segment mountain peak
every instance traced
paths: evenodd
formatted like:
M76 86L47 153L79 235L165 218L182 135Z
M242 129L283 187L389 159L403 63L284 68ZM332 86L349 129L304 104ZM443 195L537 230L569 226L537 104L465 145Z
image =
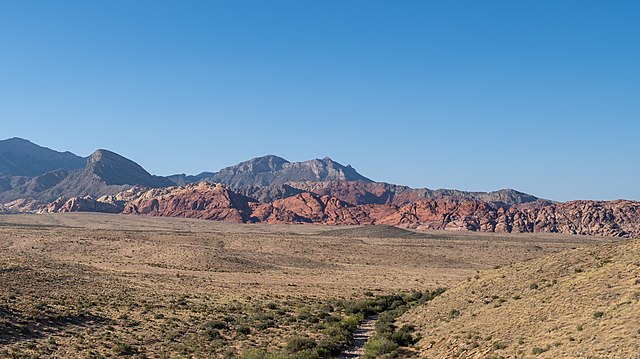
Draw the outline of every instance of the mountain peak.
M97 149L88 159L85 171L89 171L99 177L108 185L140 185L150 187L157 187L168 186L172 184L169 180L149 174L146 170L136 163L114 152L103 149Z
M29 144L33 144L32 142L26 139L18 137L13 137L4 140L0 140L0 143L18 143Z
M98 149L91 154L88 158L88 164L91 164L102 161L128 161L133 162L122 156L114 152L108 150L102 149Z
M32 177L41 175L48 172L60 169L70 170L80 168L85 165L85 159L68 152L60 152L35 144L28 140L17 137L12 138L0 141L0 174Z

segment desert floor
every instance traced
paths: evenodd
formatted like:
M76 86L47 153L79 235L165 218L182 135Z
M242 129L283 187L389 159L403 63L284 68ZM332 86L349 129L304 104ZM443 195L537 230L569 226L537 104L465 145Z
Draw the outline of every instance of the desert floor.
M0 356L63 356L100 357L116 355L163 357L235 356L252 349L276 350L285 346L289 338L295 335L321 336L320 326L312 316L339 315L337 300L351 300L368 296L449 287L473 277L480 271L536 258L567 249L610 243L613 239L547 234L502 235L459 232L439 232L417 233L384 226L348 227L304 225L240 225L199 220L94 214L57 214L53 215L0 215Z

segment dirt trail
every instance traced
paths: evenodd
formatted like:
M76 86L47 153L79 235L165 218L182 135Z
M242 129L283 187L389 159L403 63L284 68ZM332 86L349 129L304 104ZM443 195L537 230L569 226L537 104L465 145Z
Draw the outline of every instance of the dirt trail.
M354 338L353 345L344 351L339 358L361 358L364 354L364 345L368 342L369 338L375 334L375 325L377 321L378 315L373 315L366 318L362 321L358 327L354 332Z

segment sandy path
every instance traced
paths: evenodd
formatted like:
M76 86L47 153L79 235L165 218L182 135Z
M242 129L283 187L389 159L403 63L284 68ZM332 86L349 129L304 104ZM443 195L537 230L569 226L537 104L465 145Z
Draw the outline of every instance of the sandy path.
M364 354L364 345L368 342L369 338L375 334L375 325L377 321L377 315L373 315L364 319L354 333L354 340L353 345L344 351L339 358L361 358Z

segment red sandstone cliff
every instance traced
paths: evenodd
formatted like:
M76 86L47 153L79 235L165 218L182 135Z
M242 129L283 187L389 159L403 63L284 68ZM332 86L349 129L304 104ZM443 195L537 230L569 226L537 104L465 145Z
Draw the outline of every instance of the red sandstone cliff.
M197 218L242 223L307 223L343 225L370 224L381 224L421 229L466 230L473 231L514 233L535 232L544 232L625 237L640 237L640 202L628 201L577 201L562 203L544 203L534 206L516 206L504 207L474 199L448 197L436 199L419 199L403 204L365 204L355 205L334 196L305 192L269 203L262 203L232 191L226 185L201 183L143 191L128 191L126 195L98 199L80 198L55 202L49 206L49 211L92 211L117 212L114 208L125 214Z

